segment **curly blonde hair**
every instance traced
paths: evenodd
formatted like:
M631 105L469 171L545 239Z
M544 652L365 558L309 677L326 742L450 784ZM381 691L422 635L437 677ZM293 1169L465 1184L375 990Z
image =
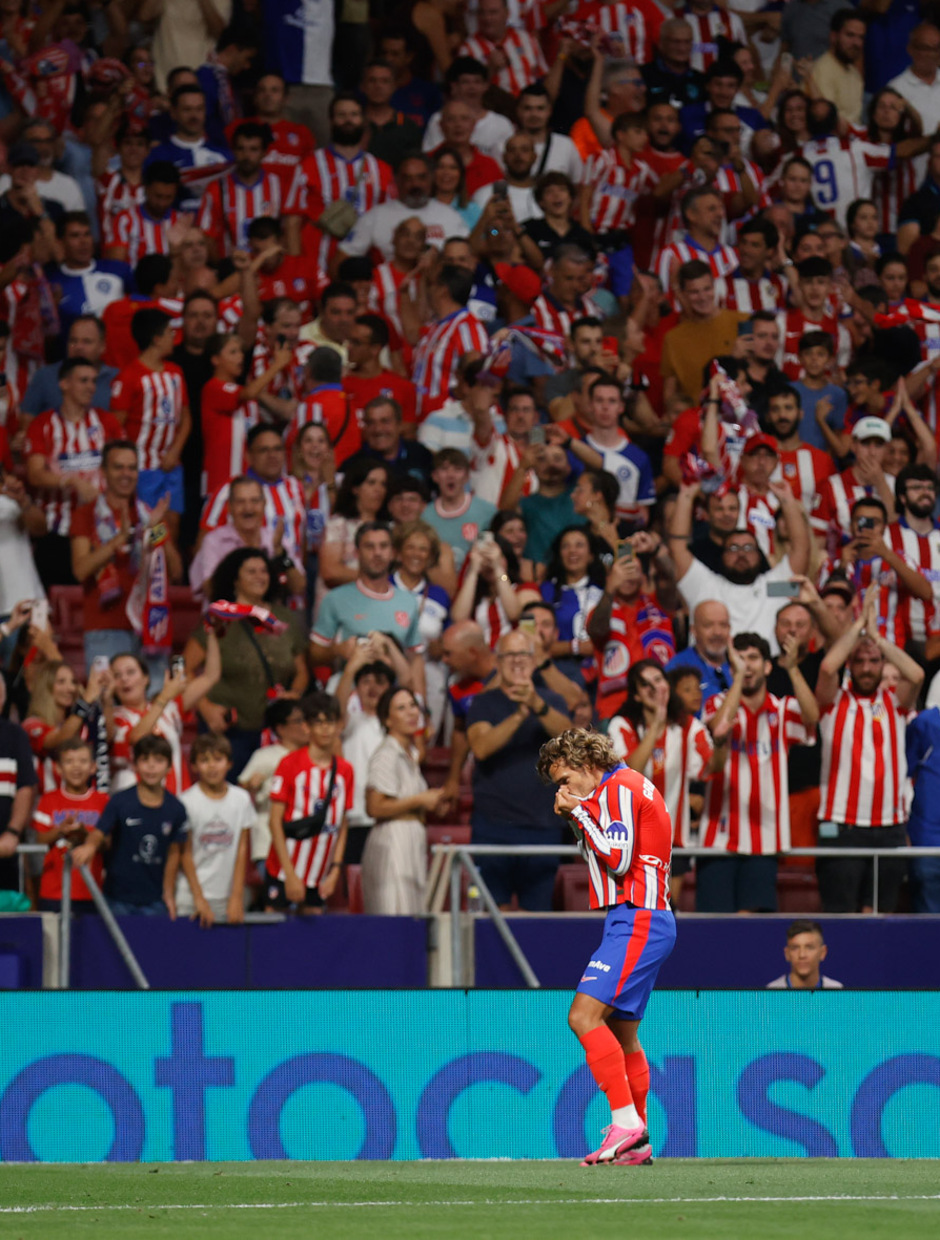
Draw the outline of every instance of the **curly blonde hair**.
M540 776L546 783L552 783L550 771L558 762L576 768L609 771L621 764L609 738L589 729L570 729L544 743L540 750L537 769Z

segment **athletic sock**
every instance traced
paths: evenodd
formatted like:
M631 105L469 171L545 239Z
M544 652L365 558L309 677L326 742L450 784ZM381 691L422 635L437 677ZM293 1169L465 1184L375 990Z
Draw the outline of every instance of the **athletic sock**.
M599 1088L604 1092L611 1110L613 1123L625 1128L639 1127L642 1122L634 1105L630 1086L626 1074L622 1047L612 1031L606 1026L599 1026L579 1038L585 1052L588 1066Z
M623 1056L625 1068L633 1099L636 1109L644 1125L647 1123L647 1097L649 1090L650 1075L648 1062L644 1052L641 1048L638 1052L624 1052Z

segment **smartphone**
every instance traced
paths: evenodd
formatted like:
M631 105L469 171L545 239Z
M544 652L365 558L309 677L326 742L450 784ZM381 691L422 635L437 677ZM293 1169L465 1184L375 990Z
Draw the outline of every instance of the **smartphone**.
M32 607L30 623L34 625L41 630L48 627L50 615L50 606L48 600L43 598L35 600Z
M185 671L185 662L182 656L174 656L170 662L170 669L172 678L178 678L184 675Z
M520 618L518 626L520 631L528 633L535 637L537 630L536 618L532 616L524 616Z
M497 180L492 187L492 198L495 200L505 200L508 196L508 186L506 180Z
M277 346L281 348L286 347L288 342L287 337L283 334L279 334L276 339Z
M481 532L478 540L481 545L492 545L495 541L495 533L491 530L485 530Z
M800 583L788 581L772 581L767 583L766 591L767 596L771 598L782 598L793 599L798 597L800 590Z
M874 529L876 524L875 518L868 516L862 516L856 519L856 526L859 531L866 531Z
M91 665L91 672L100 674L108 671L110 666L110 661L108 657L104 655L94 656Z
M753 335L754 327L753 320L745 320L738 323L737 332L738 337L748 336Z
M530 429L528 436L528 443L531 445L544 445L546 442L546 428L542 425L538 425Z
M618 543L617 554L617 559L623 559L632 560L634 557L634 549L631 543L627 540L623 540Z

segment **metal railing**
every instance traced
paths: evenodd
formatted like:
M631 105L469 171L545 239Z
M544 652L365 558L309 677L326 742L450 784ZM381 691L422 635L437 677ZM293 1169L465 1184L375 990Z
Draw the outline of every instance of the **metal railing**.
M582 857L576 845L525 845L521 846L436 844L432 846L432 863L428 881L427 903L428 913L442 915L448 892L450 896L450 940L453 986L473 985L465 976L465 956L462 929L466 918L472 919L480 914L462 910L463 873L467 875L469 883L478 889L482 903L529 989L540 988L540 984L509 924L504 911L498 907L473 858L483 856L541 856ZM782 858L796 857L805 858L827 857L838 858L863 857L873 860L873 915L878 915L879 861L940 856L940 846L928 847L903 846L891 849L851 847L821 847L792 849L777 855ZM679 857L713 857L728 855L707 847L674 848L673 855Z
M78 873L82 876L98 912L138 988L142 990L150 989L149 983L135 955L114 916L89 867L85 865L78 867ZM58 985L60 989L68 989L70 985L72 911L72 878L75 868L71 851L65 849L63 857L62 894L59 914L58 969ZM20 844L17 849L21 893L25 888L25 859L31 855L45 855L49 846L42 844Z

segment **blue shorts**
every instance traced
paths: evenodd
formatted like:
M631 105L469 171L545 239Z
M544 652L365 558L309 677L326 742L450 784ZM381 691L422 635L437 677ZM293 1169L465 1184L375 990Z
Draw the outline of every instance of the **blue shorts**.
M177 513L183 513L184 506L183 469L181 465L167 472L158 469L142 470L138 474L137 491L138 498L148 507L153 508L163 497L166 493L170 494L170 510Z
M625 904L610 908L605 923L602 941L586 967L577 990L614 1009L615 1014L622 1019L638 1021L642 1018L661 966L673 949L676 936L675 918L671 910L639 909Z

